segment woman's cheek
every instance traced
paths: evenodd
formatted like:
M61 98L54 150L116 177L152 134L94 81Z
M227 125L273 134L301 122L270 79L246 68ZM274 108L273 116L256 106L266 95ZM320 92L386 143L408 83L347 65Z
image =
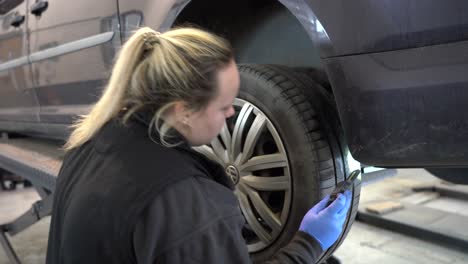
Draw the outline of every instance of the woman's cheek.
M217 118L219 118L218 123L220 131L221 130L225 123L226 119L224 113L223 113Z

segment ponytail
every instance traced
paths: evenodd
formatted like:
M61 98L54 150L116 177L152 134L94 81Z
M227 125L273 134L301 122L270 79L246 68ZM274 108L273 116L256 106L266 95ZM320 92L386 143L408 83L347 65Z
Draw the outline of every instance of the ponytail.
M93 137L100 128L113 117L117 115L124 106L122 103L132 77L133 72L141 60L143 49L145 43L143 37L145 32L154 32L154 30L147 28L142 28L135 33L123 46L121 50L112 72L111 77L101 97L94 106L89 114L81 116L72 126L73 130L69 138L64 147L65 150L69 150L83 144Z
M165 111L176 101L183 100L193 109L203 108L217 93L216 74L219 69L227 65L231 61L233 56L231 47L225 39L199 29L189 28L176 29L161 34L148 27L138 29L123 46L116 61L109 81L101 97L92 108L89 114L80 116L72 126L72 133L64 146L64 150L71 150L89 141L101 128L107 122L118 115L123 108L131 105L123 119L124 123L132 113L144 107L152 110L156 120L152 120L152 124L159 124ZM165 136L162 132L161 139Z

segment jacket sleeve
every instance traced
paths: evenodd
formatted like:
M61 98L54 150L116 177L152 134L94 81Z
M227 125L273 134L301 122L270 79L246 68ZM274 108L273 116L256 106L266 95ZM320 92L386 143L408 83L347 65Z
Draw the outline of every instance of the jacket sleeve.
M135 228L133 245L137 262L145 264L159 263L163 264L168 263L174 264L193 263L216 264L220 263L231 264L252 263L245 241L242 235L242 228L245 221L240 211L237 200L230 190L221 190L207 182L201 180L202 186L193 189L201 181L185 180L157 199L145 213ZM271 257L265 264L314 263L322 252L318 243L310 236L299 231L289 244ZM230 192L232 196L221 194ZM210 194L205 193L209 190Z
M273 255L271 259L262 263L268 264L291 263L316 263L316 262L323 252L318 242L313 238L309 235L299 230L295 235L290 243L286 246Z
M159 258L155 263L174 263L178 264L187 263L220 264L218 263L229 264L244 264L253 263L248 252L246 245L241 233L238 229L229 227L228 223L234 221L226 219L221 223L215 223L206 230L194 235L195 239L186 242L174 248ZM264 264L315 264L322 252L318 243L306 233L298 232L287 246L281 249L268 260L260 262Z

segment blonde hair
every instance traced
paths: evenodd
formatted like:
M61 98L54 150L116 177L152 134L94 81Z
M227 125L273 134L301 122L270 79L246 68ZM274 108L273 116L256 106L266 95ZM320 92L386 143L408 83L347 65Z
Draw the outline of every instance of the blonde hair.
M154 112L150 127L155 127L160 133L161 143L165 143L164 138L168 130L167 126L160 125L164 122L164 113L171 108L174 102L182 100L192 111L202 110L217 94L217 82L216 75L218 71L229 64L233 57L232 49L229 43L223 38L199 29L191 28L180 28L161 33L157 32L150 28L146 27L137 30L121 49L116 61L109 81L101 97L93 107L89 114L81 116L72 126L72 132L64 147L65 151L76 148L90 140L101 128L107 122L118 115L123 108L128 109L121 121L125 124L131 115L139 110L145 109ZM160 130L160 126L165 128Z

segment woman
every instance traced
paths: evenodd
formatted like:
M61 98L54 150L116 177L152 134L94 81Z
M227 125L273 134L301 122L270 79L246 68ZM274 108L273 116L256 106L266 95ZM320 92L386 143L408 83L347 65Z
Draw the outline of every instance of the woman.
M192 146L207 144L218 135L226 119L235 113L232 104L238 92L240 79L231 48L226 40L201 30L189 28L176 29L162 34L149 28L140 28L124 45L115 64L110 80L102 96L89 113L77 121L65 148L67 152L58 177L48 246L47 263L250 263L249 256L241 231L244 221L232 185L221 166L192 150ZM318 256L335 242L341 232L351 199L349 191L326 208L327 197L308 212L292 242L276 254L268 263L314 263Z

